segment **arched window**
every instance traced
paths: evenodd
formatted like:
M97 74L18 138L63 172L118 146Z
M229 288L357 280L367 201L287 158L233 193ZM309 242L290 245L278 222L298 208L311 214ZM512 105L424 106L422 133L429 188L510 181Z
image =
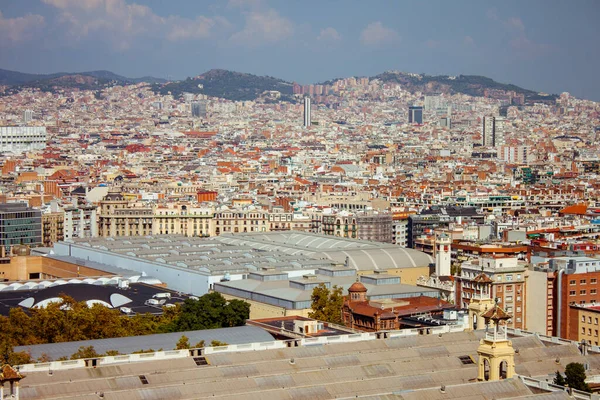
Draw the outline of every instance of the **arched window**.
M490 379L490 364L488 359L486 357L484 360L484 380L487 381Z
M500 379L506 379L507 377L507 371L508 365L506 360L505 360L501 362L499 366L499 375Z

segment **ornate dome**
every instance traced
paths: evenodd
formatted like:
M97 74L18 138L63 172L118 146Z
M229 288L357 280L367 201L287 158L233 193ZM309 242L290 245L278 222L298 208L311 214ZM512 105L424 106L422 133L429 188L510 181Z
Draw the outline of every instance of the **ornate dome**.
M366 288L361 282L357 281L350 286L348 290L349 293L366 292L367 292L367 289Z

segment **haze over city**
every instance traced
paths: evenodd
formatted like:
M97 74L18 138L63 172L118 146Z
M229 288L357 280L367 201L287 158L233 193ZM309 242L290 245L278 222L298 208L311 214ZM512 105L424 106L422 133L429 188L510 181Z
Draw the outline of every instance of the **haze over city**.
M93 70L109 70L128 77L152 76L168 79L182 79L215 68L272 76L304 84L351 76L372 76L389 69L417 73L457 75L461 74L484 75L504 83L511 83L533 90L558 94L567 91L578 97L600 100L600 81L595 67L600 63L600 54L598 45L600 6L596 1L451 1L406 2L398 1L319 1L283 2L260 0L203 1L181 0L171 1L145 0L5 0L0 3L0 68L32 73L77 72Z
M0 399L113 400L141 399L302 400L314 399L473 400L509 399L598 400L600 395L600 106L598 1L493 1L57 0L0 0Z

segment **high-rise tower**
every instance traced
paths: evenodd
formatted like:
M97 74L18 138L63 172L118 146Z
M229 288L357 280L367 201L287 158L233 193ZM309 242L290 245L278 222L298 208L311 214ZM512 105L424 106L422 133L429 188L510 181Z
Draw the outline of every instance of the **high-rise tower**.
M310 127L311 125L311 101L310 97L304 97L304 127Z

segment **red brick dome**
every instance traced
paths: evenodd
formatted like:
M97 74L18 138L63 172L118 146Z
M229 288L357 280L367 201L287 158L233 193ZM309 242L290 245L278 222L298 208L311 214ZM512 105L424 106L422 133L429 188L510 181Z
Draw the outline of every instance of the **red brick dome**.
M365 286L360 282L356 281L358 282L353 283L348 290L349 293L363 292L367 292L367 290Z

